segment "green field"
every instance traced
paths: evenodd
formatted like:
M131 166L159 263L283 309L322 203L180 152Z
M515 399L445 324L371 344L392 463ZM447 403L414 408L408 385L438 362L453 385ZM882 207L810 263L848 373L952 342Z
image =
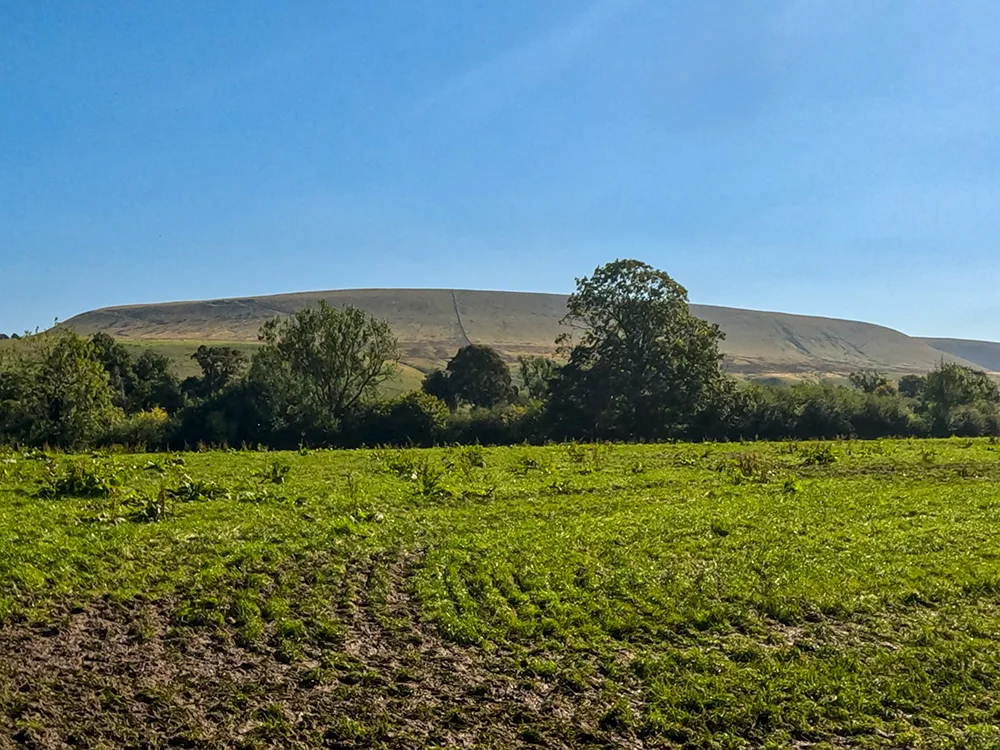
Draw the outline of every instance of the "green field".
M0 747L516 747L997 747L1000 743L1000 489L1000 447L986 441L934 441L464 449L56 456L0 452Z

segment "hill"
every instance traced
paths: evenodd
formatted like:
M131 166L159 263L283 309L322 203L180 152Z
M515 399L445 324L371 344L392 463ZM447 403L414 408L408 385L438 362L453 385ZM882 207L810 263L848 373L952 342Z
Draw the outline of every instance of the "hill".
M1000 372L1000 343L946 338L922 338L920 340L942 353L969 361L982 368L992 372Z
M127 341L167 347L173 352L188 351L203 342L254 343L258 329L267 320L325 300L333 306L354 305L389 321L400 340L405 364L423 372L447 360L461 346L469 342L491 344L511 359L521 354L552 354L556 337L564 330L558 323L565 311L566 295L435 289L363 289L311 292L242 298L109 307L81 314L65 323L85 335L101 330ZM943 358L965 364L976 363L958 351L945 351L927 342L882 326L856 321L692 304L692 313L719 325L727 336L722 346L728 368L735 373L760 376L842 375L862 368L876 368L892 374L928 371ZM988 369L1000 369L1000 361L991 360Z

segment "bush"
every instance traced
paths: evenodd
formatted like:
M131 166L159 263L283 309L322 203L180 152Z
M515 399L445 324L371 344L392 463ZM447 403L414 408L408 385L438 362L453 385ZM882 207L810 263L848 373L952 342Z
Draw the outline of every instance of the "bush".
M150 410L137 413L126 417L110 427L98 441L102 445L118 445L136 448L140 446L153 451L167 447L176 425L163 408L157 407Z
M505 445L527 442L542 442L544 438L544 410L539 406L502 405L491 409L475 409L468 413L454 415L446 433L447 442L460 444Z
M857 437L868 438L922 436L925 431L923 423L918 419L904 399L896 395L873 395L866 396L861 410L851 416L851 422Z
M984 401L957 407L951 411L948 421L948 430L950 434L960 437L1000 436L1000 412L996 404Z
M77 460L59 468L53 464L48 464L37 493L40 497L57 498L69 496L90 498L107 497L125 483L125 470L114 465L92 461Z
M412 392L402 397L374 406L364 415L355 429L358 443L366 445L398 445L431 446L437 442L447 425L450 412L448 406L440 399L423 392Z

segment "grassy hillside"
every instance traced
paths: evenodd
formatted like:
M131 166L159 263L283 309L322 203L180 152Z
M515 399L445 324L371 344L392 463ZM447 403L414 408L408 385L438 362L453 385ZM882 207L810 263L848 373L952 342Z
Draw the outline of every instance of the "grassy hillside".
M401 342L405 363L421 372L448 360L460 346L470 341L492 345L511 358L524 353L552 353L555 338L562 332L559 322L565 311L565 295L453 290L380 290L329 291L222 300L127 306L102 309L76 316L66 323L84 334L102 330L121 338L175 349L178 361L200 342L254 343L259 326L276 315L286 315L322 299L333 305L354 305L389 321ZM862 368L877 368L892 374L928 371L942 358L942 352L925 342L885 327L861 322L693 304L693 314L719 324L728 336L722 347L731 371L762 376L842 374ZM945 359L960 360L961 356L946 352Z
M988 371L1000 373L1000 343L946 338L921 338L922 341L945 355L958 357L971 362Z
M994 748L1000 746L996 686L1000 681L998 448L985 441L944 440L825 444L589 446L412 451L210 452L183 455L54 456L0 452L0 747L381 748Z

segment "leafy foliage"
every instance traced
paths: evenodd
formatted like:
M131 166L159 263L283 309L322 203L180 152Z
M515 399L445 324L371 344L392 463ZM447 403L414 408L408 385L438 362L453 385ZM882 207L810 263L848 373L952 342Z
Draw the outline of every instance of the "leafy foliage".
M551 409L562 434L623 439L651 440L681 435L718 396L724 386L717 343L724 337L718 327L690 315L686 290L668 275L636 260L619 260L596 269L591 277L578 279L576 292L570 296L565 322L583 333L574 345L570 334L563 336L563 346L569 350L569 360L552 383Z
M301 310L288 320L274 319L263 327L260 334L262 346L254 355L249 375L249 383L255 401L274 430L299 426L302 432L317 436L328 435L335 431L341 421L359 407L376 398L380 386L395 373L399 355L397 341L386 322L372 318L363 311L352 307L337 310L322 302L318 307Z
M16 441L34 445L77 446L91 444L122 417L121 410L114 406L115 392L92 344L70 331L59 329L50 333L30 336L27 347L16 349L0 367L0 434Z
M449 410L446 404L438 398L422 392L413 392L393 400L379 404L370 410L361 423L359 441L371 445L399 445L432 446L441 437L448 423Z
M189 390L201 397L210 397L221 392L240 378L247 368L248 360L244 353L231 347L201 345L191 357L201 368L202 376L189 385Z
M550 384L560 368L556 361L548 357L522 355L518 357L519 375L528 398L541 401L546 400L550 394Z
M451 390L458 402L489 409L513 401L515 394L509 367L496 350L488 346L476 344L470 344L461 348L447 365L448 383Z
M884 395L891 395L896 392L896 387L890 379L880 373L876 370L867 370L865 371L854 372L849 375L849 382L856 388L865 393Z
M453 387L447 371L439 369L434 369L426 375L422 382L421 387L422 392L439 400L446 404L451 411L455 411L459 405L458 395Z

